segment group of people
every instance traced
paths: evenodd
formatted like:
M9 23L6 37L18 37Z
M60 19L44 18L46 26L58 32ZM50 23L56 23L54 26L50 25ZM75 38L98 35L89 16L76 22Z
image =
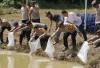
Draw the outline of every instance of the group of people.
M37 39L39 38L41 42L41 45L44 45L45 42L46 44L49 38L52 39L54 36L54 45L58 43L59 43L59 39L60 35L63 31L64 35L63 33L63 43L65 47L62 51L64 52L65 51L68 49L68 38L71 34L72 43L70 44L73 46L73 50L76 50L77 49L76 44L76 38L77 32L81 38L83 34L84 40L84 41L88 41L89 43L89 45L91 45L95 44L97 48L99 45L100 47L100 30L97 31L98 35L96 37L89 40L87 40L86 30L85 32L84 27L82 24L81 18L77 16L74 12L67 12L66 10L62 10L61 15L62 13L63 17L58 14L53 14L49 11L45 12L47 18L48 17L50 19L50 23L49 30L47 25L41 23L40 20L39 8L36 6L35 5L35 1L32 1L31 6L30 8L26 6L26 2L24 1L22 1L22 5L21 9L22 15L22 22L21 24L16 21L13 23L14 28L12 29L11 30L11 26L5 19L1 19L0 17L0 36L1 44L4 44L3 37L3 33L5 29L8 29L9 32L13 32L15 34L20 31L21 31L20 37L19 40L19 45L23 46L22 45L22 42L24 37L28 38L27 39L27 44L29 41L32 42ZM100 7L99 3L96 2L91 4L93 4L93 7L95 7L97 11L97 21L100 20L99 18L98 20L98 16L100 19ZM46 33L51 31L52 23L55 23L55 31L52 35L48 35L48 33ZM8 43L8 38L7 41ZM93 41L95 42L90 42Z

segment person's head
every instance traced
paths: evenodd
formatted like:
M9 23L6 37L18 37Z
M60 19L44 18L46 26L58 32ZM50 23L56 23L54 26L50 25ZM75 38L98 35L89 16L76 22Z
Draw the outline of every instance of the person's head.
M100 38L100 28L97 32L97 33Z
M15 28L19 27L19 25L18 21L15 21L13 24L13 25Z
M99 2L95 2L93 4L92 2L92 6L95 8L98 8L99 6Z
M0 23L2 23L2 19L0 17Z
M33 7L35 7L35 3L37 2L33 1L31 3L32 8Z
M26 1L22 1L22 6L25 7L26 5Z
M63 12L61 12L63 16L68 17L68 15L67 11L63 10L61 11Z
M31 21L28 20L26 23L29 28L32 28L32 24Z
M64 26L63 22L59 22L61 23L58 23L59 28L63 29L64 27Z
M38 26L35 26L34 29L36 31L39 29Z
M46 17L50 18L52 15L50 11L47 11L46 13L45 11Z

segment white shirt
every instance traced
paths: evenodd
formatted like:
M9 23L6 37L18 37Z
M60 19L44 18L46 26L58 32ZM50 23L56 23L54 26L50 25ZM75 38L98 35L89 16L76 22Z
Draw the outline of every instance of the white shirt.
M36 7L32 7L30 8L32 12L31 16L32 18L33 19L39 19L40 17L39 13L39 9Z
M70 12L68 13L68 17L66 17L64 18L64 23L70 23L70 24L73 24L77 26L80 26L82 22L81 18L76 15L74 12ZM75 21L76 21L76 22ZM74 23L75 22L75 23Z
M99 3L99 8L96 9L96 23L100 23L100 5Z
M22 20L28 20L28 11L27 7L21 7L22 15Z

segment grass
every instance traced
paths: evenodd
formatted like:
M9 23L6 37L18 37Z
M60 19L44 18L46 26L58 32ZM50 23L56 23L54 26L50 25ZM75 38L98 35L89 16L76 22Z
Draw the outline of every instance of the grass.
M13 29L13 25L12 25L14 21L19 21L17 22L21 23L21 11L18 9L10 8L6 8L8 9L2 9L3 13L4 14L0 15L0 17L4 18L5 19L11 24L11 25ZM54 54L55 54L56 59L59 59L57 60L61 59L65 60L66 59L69 61L74 61L75 63L75 61L79 62L80 60L76 57L70 58L70 56L73 57L69 54L71 53L71 48L70 50L65 52L66 53L59 52L64 48L63 43L63 39L62 41L63 32L60 37L60 43L56 45L55 46L55 50L56 50ZM43 23L47 25L48 27L49 25L49 21L50 23L49 19L45 16L45 12L49 10L50 11L53 13L57 13L61 15L61 10L47 9L40 9L41 23ZM94 59L92 63L92 60L91 59L95 58L95 57L100 55L100 53L97 52L100 52L100 48L96 49L92 48L90 52L89 53L88 59L89 58L90 58L89 61L90 62L86 65L90 65L89 64L93 66L93 67L98 64L97 63L97 62L96 63ZM29 48L27 48L26 47L26 46L24 45L28 44L26 42L26 38L24 39L23 44L25 49L23 49L23 47L19 47L19 36L20 32L15 35L15 39L17 40L16 43L17 46L11 49L13 50L13 49L19 52L24 51L25 52L29 52ZM83 42L84 41L83 38L82 38L77 35L76 40L77 38L77 46L79 50L81 46L81 45ZM66 11L71 12L72 12L84 14L84 9L80 10L76 9L70 9ZM95 13L95 9L88 9L88 11L87 12L92 14ZM55 28L55 23L53 23L52 27L52 31L49 33L47 33L51 35L54 31L53 31ZM89 39L95 35L92 34L87 34L88 38ZM6 34L6 30L4 33L4 40L5 40L7 35ZM69 42L67 43L70 43L71 39L70 36L68 40ZM37 51L38 55L43 55L44 53L43 51L43 54L39 54ZM7 13L10 12L11 12L11 14ZM97 61L99 62L100 62L100 60ZM94 54L94 56L91 55ZM14 13L13 11L14 9ZM97 67L99 66L95 66ZM87 66L86 68L88 68Z

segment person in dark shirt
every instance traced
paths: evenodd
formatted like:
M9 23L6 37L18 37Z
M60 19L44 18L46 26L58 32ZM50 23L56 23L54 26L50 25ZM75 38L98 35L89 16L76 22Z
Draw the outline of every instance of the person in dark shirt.
M1 32L0 30L0 36L1 44L4 44L3 38L3 34L6 28L9 32L11 29L11 27L9 23L4 19L1 19L0 17L0 22L1 30L0 28ZM8 42L8 38L7 41L5 42Z
M59 23L63 22L63 21L60 15L58 14L53 14L49 11L47 12L45 12L47 17L50 19L50 23L49 32L51 31L52 23L52 21L54 21L56 25L56 29L54 30L57 30L58 26ZM55 39L55 43L53 44L55 44L59 42L59 39L58 39L60 35L61 32L60 32L56 35Z

